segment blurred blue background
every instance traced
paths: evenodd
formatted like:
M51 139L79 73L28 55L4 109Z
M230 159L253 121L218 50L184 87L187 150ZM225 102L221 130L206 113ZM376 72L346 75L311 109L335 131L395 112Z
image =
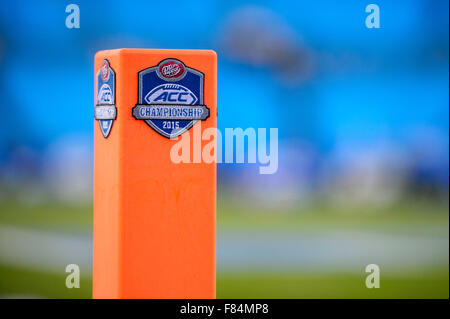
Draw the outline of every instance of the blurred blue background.
M340 220L359 220L369 228L373 225L363 212L373 209L383 225L410 226L413 234L418 234L410 221L434 221L430 233L441 235L440 239L424 248L436 249L431 266L447 270L446 289L437 296L448 296L449 80L449 1L375 1L380 9L381 29L368 29L365 25L367 1L203 1L23 1L5 2L0 7L0 198L3 224L32 230L27 213L21 218L19 211L50 213L47 205L60 205L54 212L85 205L81 213L89 230L92 187L94 77L93 58L96 51L117 48L148 48L213 49L218 53L218 125L221 130L227 127L276 127L279 131L279 171L272 175L259 175L255 164L219 164L219 215L218 260L219 270L242 269L246 261L234 260L236 225L252 228L261 216L276 216L280 224L275 233L283 233L291 218L300 218L299 225L308 225L302 218L312 218L316 230L329 222L314 220L326 211L337 231L347 232L348 224L340 225ZM77 3L80 9L80 29L66 29L66 5ZM0 246L0 265L17 266L16 257L3 257ZM240 287L236 280L223 275L223 287ZM4 293L22 293L13 282L4 287ZM247 252L249 266L261 262L257 254ZM269 269L273 272L291 262L289 258ZM334 295L324 290L312 296L340 296L337 289ZM282 239L293 246L288 254L296 249L296 239ZM294 289L290 296L310 297ZM405 219L397 224L390 219L399 215ZM235 296L231 288L222 295ZM40 214L32 217L40 226ZM4 246L3 256L8 256L9 248ZM305 252L299 251L299 266ZM392 242L382 237L388 247ZM3 233L12 234L9 227ZM38 296L47 294L34 291Z

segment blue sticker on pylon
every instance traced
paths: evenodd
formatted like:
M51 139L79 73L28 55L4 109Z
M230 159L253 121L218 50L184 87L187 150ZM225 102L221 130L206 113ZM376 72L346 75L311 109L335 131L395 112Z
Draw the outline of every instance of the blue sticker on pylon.
M198 121L205 121L209 116L209 108L203 104L204 88L204 73L186 66L180 60L174 59L165 59L155 66L142 70L138 73L138 84L139 88L138 99L138 103L132 108L132 114L135 119L145 121L150 127L163 136L169 138L176 138L188 130Z
M109 61L105 59L102 64L102 65L97 73L97 102L95 108L95 119L98 120L101 131L104 137L107 138L110 133L112 128L113 122L116 118L117 114L117 109L115 103L115 72L111 67Z

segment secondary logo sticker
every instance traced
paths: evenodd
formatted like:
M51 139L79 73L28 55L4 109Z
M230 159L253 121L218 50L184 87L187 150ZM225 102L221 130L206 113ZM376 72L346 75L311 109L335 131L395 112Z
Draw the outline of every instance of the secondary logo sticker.
M115 105L115 72L111 67L108 60L105 59L102 64L102 65L97 73L97 102L95 108L95 119L98 120L101 131L104 137L107 138L110 134L113 122L116 118L117 114L117 109Z
M157 65L143 70L138 73L138 83L139 89L138 103L132 108L132 114L135 119L145 121L150 127L163 136L169 138L175 138L187 131L198 121L206 120L209 116L209 108L203 104L204 87L204 75L199 71L186 66L180 61L176 59L165 59Z

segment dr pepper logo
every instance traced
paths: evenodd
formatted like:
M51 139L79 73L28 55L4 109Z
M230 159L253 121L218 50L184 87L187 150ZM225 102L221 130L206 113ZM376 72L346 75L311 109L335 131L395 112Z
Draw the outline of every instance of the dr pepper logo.
M173 59L167 59L160 64L158 68L158 72L160 77L165 80L172 81L177 81L184 77L186 70L184 66L180 61Z
M105 60L102 65L101 68L101 75L102 79L104 82L108 81L110 72L109 71L110 68L108 62Z

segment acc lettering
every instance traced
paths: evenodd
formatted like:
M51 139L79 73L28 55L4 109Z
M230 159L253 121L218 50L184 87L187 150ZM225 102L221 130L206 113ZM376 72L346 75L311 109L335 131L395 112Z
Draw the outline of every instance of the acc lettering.
M153 101L158 102L158 101L167 102L187 102L186 95L189 95L189 93L185 92L173 92L167 93L169 92L163 92Z

